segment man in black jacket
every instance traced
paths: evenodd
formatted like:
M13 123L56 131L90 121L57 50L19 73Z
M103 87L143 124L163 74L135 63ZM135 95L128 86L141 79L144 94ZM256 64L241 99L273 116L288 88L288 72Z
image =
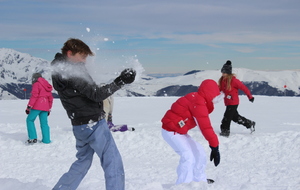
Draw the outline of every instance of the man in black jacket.
M124 190L125 182L125 178L122 159L105 120L105 113L103 110L103 100L110 96L126 84L130 84L134 81L136 73L133 69L125 69L112 83L102 86L96 85L87 71L85 67L86 58L93 55L92 51L85 43L78 39L71 38L63 44L62 53L57 53L51 64L53 70L52 77L53 87L58 93L63 106L66 111L68 116L71 120L74 135L76 140L77 160L71 166L68 172L63 175L52 190L75 190L77 188L91 166L93 158L93 154L96 153L100 159L105 175L106 187L107 190Z

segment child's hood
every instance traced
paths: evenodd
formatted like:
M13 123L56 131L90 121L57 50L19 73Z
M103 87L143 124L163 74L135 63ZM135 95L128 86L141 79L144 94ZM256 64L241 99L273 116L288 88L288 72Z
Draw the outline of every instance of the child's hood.
M38 82L43 86L46 91L51 92L52 90L52 85L49 84L48 81L41 77L39 78L38 78L37 82Z
M198 93L208 102L212 102L213 99L220 94L220 91L218 85L214 80L210 79L205 79L201 84L198 89Z

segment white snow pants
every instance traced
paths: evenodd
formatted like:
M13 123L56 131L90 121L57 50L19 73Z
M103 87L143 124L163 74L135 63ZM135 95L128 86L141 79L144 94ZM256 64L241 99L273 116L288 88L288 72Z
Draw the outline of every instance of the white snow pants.
M205 181L206 183L207 178L205 172L206 162L206 154L203 147L197 142L192 139L190 135L186 134L184 135L172 132L167 131L162 128L162 135L164 139L173 149L176 153L180 155L180 159L179 164L177 168L177 172L178 178L175 184L188 183L194 181L198 182L201 181Z

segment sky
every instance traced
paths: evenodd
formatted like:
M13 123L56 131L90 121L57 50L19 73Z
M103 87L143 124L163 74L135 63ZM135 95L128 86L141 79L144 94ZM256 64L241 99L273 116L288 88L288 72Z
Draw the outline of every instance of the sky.
M220 69L227 60L232 60L233 67L260 70L276 70L299 69L300 55L300 26L299 22L300 16L300 0L254 0L250 1L230 0L223 1L217 0L153 0L149 1L141 0L113 0L109 1L103 0L96 1L92 0L79 1L47 0L0 0L0 48L9 48L51 61L54 57L55 53L59 52L65 41L69 38L79 38L89 45L96 55L93 60L99 64L107 64L111 62L125 63L129 57L133 56L141 63L147 73L182 73L192 70L201 70Z

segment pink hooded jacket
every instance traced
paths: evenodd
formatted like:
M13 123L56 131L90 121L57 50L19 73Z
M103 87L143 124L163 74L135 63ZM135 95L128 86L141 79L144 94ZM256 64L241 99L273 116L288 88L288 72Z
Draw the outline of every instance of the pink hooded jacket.
M32 107L32 109L44 111L50 111L50 110L52 107L53 101L53 97L51 91L52 91L52 87L48 82L48 81L41 77L38 78L38 79L32 86L31 96L29 101L28 106Z

